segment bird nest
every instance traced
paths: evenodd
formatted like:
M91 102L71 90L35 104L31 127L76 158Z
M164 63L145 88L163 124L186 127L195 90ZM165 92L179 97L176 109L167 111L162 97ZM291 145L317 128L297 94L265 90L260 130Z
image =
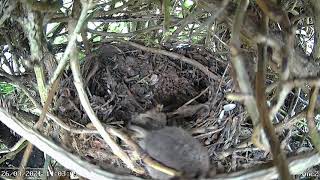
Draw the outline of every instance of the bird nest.
M177 55L178 59L163 54L146 51L121 43L101 45L92 55L87 55L82 62L81 70L87 92L89 96L90 103L98 118L105 125L112 126L130 134L127 130L127 125L131 123L132 119L140 115L154 113L150 116L155 117L157 113L164 113L168 119L168 126L178 126L186 130L202 143L208 149L211 159L212 166L217 167L218 162L222 163L217 172L224 172L229 165L221 162L221 153L245 139L249 138L250 134L249 128L241 125L246 123L245 115L240 104L225 99L225 93L232 90L234 86L230 76L229 66L226 61L212 61L217 58L204 48L193 46L185 46L177 47L169 46L163 47L164 51ZM72 144L71 148L83 157L102 166L104 165L126 168L119 159L113 155L109 148L98 135L81 135L81 139L77 134L67 134L70 142L62 144ZM81 105L74 86L72 76L69 76L62 80L57 102L64 102L56 106L56 112L63 120L68 120L71 126L83 125L92 128L91 122ZM182 61L178 58L186 57L205 65L210 71L215 72L217 77L223 77L218 80L212 80L198 68ZM117 142L133 157L134 153L122 140Z
M189 5L184 1L146 1L128 1L119 7L115 1L99 3L96 8L94 1L81 1L83 7L80 14L80 1L73 2L71 16L65 14L71 11L71 5L61 11L44 1L20 2L16 5L10 1L3 1L5 10L0 22L5 28L0 29L3 36L0 40L4 58L11 74L2 69L0 73L0 80L14 85L15 89L0 99L1 122L22 136L18 143L19 136L14 136L2 123L0 137L12 151L5 151L0 161L6 161L16 154L13 145L20 145L18 161L1 167L19 166L26 139L40 149L31 158L27 167L44 167L43 151L55 160L47 159L45 168L62 172L63 167L53 165L57 162L87 178L97 179L108 178L120 179L149 178L146 169L151 166L173 175L182 175L172 167L167 167L151 157L140 145L139 139L130 127L138 121L145 129L165 126L178 127L182 135L185 131L206 149L210 158L210 167L203 177L225 179L278 178L288 179L289 173L297 175L314 166L307 175L317 175L320 157L314 149L320 150L317 131L319 101L317 97L319 82L319 28L318 7L316 1L310 1L311 6L301 1L283 1L281 6L271 1L220 1L194 1ZM82 41L76 42L80 25L102 21L102 25L92 29L81 29ZM114 34L114 22L130 21L130 28ZM41 27L51 21L60 23L52 33L46 34ZM78 65L78 51L87 54L80 61L80 74ZM66 40L66 29L70 30L69 41ZM42 2L52 11L43 10ZM62 58L57 57L61 51L65 52ZM26 71L21 71L14 66L21 66ZM140 24L144 16L150 17ZM67 42L58 42L61 37ZM11 56L4 57L10 50ZM175 8L169 12L171 4ZM69 56L70 66L66 64ZM175 146L168 145L167 150Z

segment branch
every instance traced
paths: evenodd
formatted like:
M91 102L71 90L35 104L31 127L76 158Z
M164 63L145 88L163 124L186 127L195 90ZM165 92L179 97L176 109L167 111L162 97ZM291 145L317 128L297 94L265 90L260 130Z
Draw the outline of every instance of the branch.
M57 81L57 80L59 76L64 70L67 64L69 59L69 55L73 46L76 44L76 39L79 34L80 34L82 26L86 20L88 15L88 12L94 5L92 1L93 0L88 0L88 2L84 7L83 5L82 10L79 18L75 28L74 29L74 30L70 36L67 47L66 48L62 58L59 62L59 63L55 71L54 72L52 77L49 82L49 88L50 90L55 81Z
M232 64L235 71L235 75L240 89L243 94L247 95L245 99L244 98L244 103L249 114L252 120L255 132L252 138L256 146L261 146L263 149L265 145L260 143L260 132L261 130L259 124L259 113L256 102L253 96L253 91L251 87L248 75L245 67L243 62L243 58L240 52L240 32L241 26L243 22L245 12L249 3L249 0L241 0L236 11L235 20L234 18L232 29L230 47Z
M210 180L222 180L220 179L229 180L250 179L276 179L280 176L279 175L276 168L271 163L267 163L267 164L260 165L233 173L217 175L213 178L210 178ZM308 169L316 165L320 164L320 155L316 152L312 152L303 155L297 156L293 158L289 159L289 168L291 173L295 175L297 175L301 174L307 170Z
M258 103L258 108L260 116L260 121L265 132L270 146L271 146L271 150L273 157L273 164L277 166L278 171L280 175L280 179L291 179L290 174L288 167L286 158L284 154L281 149L280 143L276 134L271 120L269 117L269 113L266 96L266 84L265 86L266 80L267 58L267 47L265 43L258 43L258 67L256 79L256 99ZM268 19L265 15L262 20L262 31L266 34L268 30Z
M314 112L317 101L318 91L319 91L319 87L314 87L312 90L311 96L310 97L309 104L306 116L307 118L307 122L309 130L309 134L312 142L315 147L315 148L319 153L320 151L320 136L318 132L318 129L315 123L315 121Z
M73 43L69 50L70 54L70 64L74 80L74 84L77 90L81 104L83 107L89 118L99 133L111 149L113 153L117 156L125 163L128 168L141 175L144 171L143 169L131 161L127 154L126 154L112 138L109 133L107 133L103 126L95 114L91 106L87 95L83 87L83 82L80 71L80 64L79 64L77 48L75 43ZM76 28L78 27L76 26L75 25L75 21L70 21L69 24L69 31L71 31ZM86 3L82 3L84 10L88 6ZM71 34L70 38L74 37Z
M0 108L0 117L1 117L0 121L6 125L9 128L15 131L16 133L25 138L39 149L47 154L53 158L62 165L67 168L86 178L91 179L134 179L138 180L138 177L130 176L119 175L109 172L103 170L99 167L91 164L65 150L60 146L57 145L42 135L37 131L30 127L22 123L14 117L8 113L4 108Z
M142 50L156 54L164 55L174 59L176 59L191 65L197 68L210 78L214 80L219 80L220 78L208 69L209 68L205 66L193 59L189 58L186 57L176 53L170 52L165 50L152 48L148 47L132 42L119 39L115 39L115 41L121 42Z
M130 137L118 130L113 128L107 127L107 131L111 134L118 137L122 140L128 145L139 155L140 159L142 159L145 164L153 168L170 175L173 176L179 176L182 174L175 170L167 167L163 165L156 161L147 154L146 154L142 148L133 141L132 140Z
M31 94L23 84L15 77L9 74L0 71L0 76L2 76L8 79L10 83L11 83L18 88L21 89L24 94L28 97L35 107L36 108L35 112L39 114L41 113L43 108L41 106L33 97ZM97 131L96 130L86 129L88 128L79 129L71 127L63 122L63 121L53 114L49 112L46 112L45 116L49 118L52 120L64 129L70 132L71 133L77 133L81 134L86 133L92 134L93 133L97 133Z
M275 21L280 23L285 29L289 29L290 25L290 21L287 15L281 8L281 6L277 5L274 1L268 0L256 0L256 2L260 8L261 8L264 13L265 14L271 19Z
M313 7L314 25L314 40L313 55L314 59L320 60L320 4L318 0L312 0L310 1Z

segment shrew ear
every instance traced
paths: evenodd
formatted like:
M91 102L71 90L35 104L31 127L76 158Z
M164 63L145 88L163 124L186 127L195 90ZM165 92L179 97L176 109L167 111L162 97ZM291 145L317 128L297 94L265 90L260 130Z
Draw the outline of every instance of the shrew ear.
M157 107L155 108L150 110L144 113L139 114L131 118L131 124L134 125L144 128L144 129L149 131L154 130L158 130L165 127L167 123L167 118L165 113L159 111Z

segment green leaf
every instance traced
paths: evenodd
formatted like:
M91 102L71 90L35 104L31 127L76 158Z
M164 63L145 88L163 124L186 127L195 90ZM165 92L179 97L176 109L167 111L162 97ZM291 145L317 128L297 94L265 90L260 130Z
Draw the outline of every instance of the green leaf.
M5 95L10 95L15 89L16 88L12 85L8 83L4 82L0 82L0 94Z
M184 7L182 8L189 9L190 9L194 3L192 0L185 0L182 5Z

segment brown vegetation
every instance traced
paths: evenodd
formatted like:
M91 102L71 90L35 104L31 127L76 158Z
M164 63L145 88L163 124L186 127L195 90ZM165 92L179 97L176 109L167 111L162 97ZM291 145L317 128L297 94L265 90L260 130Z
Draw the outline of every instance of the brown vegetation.
M0 42L1 52L0 87L1 103L0 114L1 127L0 138L9 149L0 151L2 155L0 162L2 167L15 166L21 172L30 170L23 167L38 167L37 172L53 172L51 176L69 177L71 174L60 174L68 169L85 178L94 179L112 178L123 179L149 178L145 167L151 167L178 178L187 177L186 172L180 172L159 162L140 147L136 135L127 127L138 122L146 129L167 126L177 126L187 131L207 149L210 157L210 167L208 172L198 178L223 179L234 179L271 178L290 179L318 173L320 144L318 130L318 94L320 82L319 74L320 44L320 8L317 0L258 0L254 1L244 0L156 0L150 1L140 0L114 1L76 0L69 2L57 0L5 0L0 3ZM3 163L11 158L10 165ZM47 154L46 159L39 150Z

